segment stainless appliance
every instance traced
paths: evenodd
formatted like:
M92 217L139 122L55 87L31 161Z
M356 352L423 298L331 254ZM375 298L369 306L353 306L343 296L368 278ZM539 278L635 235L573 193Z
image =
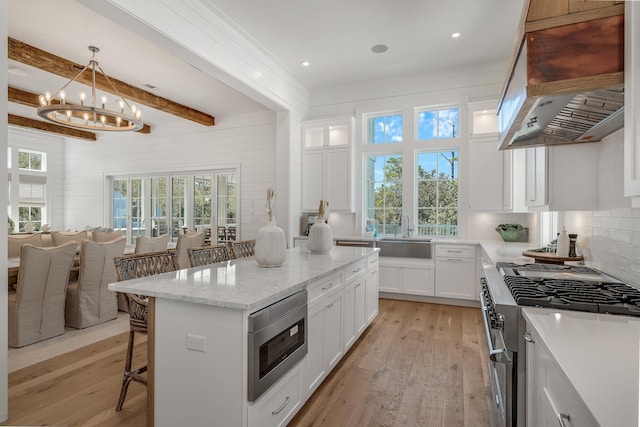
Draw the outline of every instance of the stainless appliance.
M588 267L547 264L525 264L497 263L495 266L485 261L483 271L481 301L485 327L489 347L490 375L494 401L492 417L496 426L522 427L526 425L526 343L524 339L525 322L521 313L521 306L534 306L568 310L640 316L640 290L624 283L602 272Z
M248 326L248 401L254 401L307 354L307 291L301 291L249 315Z
M375 247L375 241L371 240L348 240L337 239L335 240L335 244L336 246L359 247Z
M584 15L569 22L565 11L548 11L548 22L555 18L567 23L560 26L529 26L540 17L527 15L540 10L540 4L533 0L527 3L515 42L516 49L498 107L500 130L500 149L547 145L601 141L603 137L622 127L624 122L624 5L618 5L600 18ZM586 38L603 41L600 45L591 44L588 49L580 48Z

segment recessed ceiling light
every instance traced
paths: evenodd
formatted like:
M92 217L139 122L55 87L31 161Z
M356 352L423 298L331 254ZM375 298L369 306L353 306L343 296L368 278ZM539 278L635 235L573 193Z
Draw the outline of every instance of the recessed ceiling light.
M451 38L456 38L460 37L461 33L457 32L455 32L451 34Z
M16 76L20 76L23 77L27 75L27 73L24 69L16 67L12 67L8 68L8 73Z
M301 65L304 67L306 67L310 66L310 62L308 61L301 61Z
M383 53L387 51L388 50L388 46L383 44L379 44L377 45L373 45L375 46L371 47L371 51L375 53Z

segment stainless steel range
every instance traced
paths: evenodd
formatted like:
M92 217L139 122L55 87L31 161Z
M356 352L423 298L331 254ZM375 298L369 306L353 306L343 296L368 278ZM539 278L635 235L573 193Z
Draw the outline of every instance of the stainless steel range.
M492 418L496 426L521 427L526 425L525 411L526 397L526 348L523 336L525 325L520 308L525 305L557 309L640 316L640 290L624 283L602 272L589 267L548 264L527 264L497 263L495 267L485 264L481 300L490 354L490 373L495 406Z

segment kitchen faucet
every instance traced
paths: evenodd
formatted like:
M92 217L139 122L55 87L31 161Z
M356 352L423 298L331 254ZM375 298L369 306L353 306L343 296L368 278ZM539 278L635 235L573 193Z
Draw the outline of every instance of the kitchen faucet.
M408 214L403 214L401 218L402 238L407 238L411 237L411 233L413 232L413 228L411 228L410 223L410 219ZM406 233L405 230L405 216L406 218Z

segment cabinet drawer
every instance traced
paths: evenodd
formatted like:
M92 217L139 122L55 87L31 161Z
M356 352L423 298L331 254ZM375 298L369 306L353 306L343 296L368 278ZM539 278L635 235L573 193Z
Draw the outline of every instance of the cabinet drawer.
M378 253L374 253L376 254L369 255L367 258L367 269L370 271L377 269L379 264L379 257Z
M350 282L354 278L365 273L367 270L367 260L366 258L354 262L348 265L345 269L345 277L344 282L346 283Z
M470 257L475 257L476 246L468 245L436 245L436 257L463 257L467 258Z
M295 367L284 377L269 390L254 404L249 406L248 411L248 427L262 427L285 426L302 405L302 389L301 374L304 361Z
M320 279L312 284L308 285L307 289L308 295L308 304L309 306L315 301L322 296L334 290L339 288L343 283L342 278L342 273L336 273L324 278Z

